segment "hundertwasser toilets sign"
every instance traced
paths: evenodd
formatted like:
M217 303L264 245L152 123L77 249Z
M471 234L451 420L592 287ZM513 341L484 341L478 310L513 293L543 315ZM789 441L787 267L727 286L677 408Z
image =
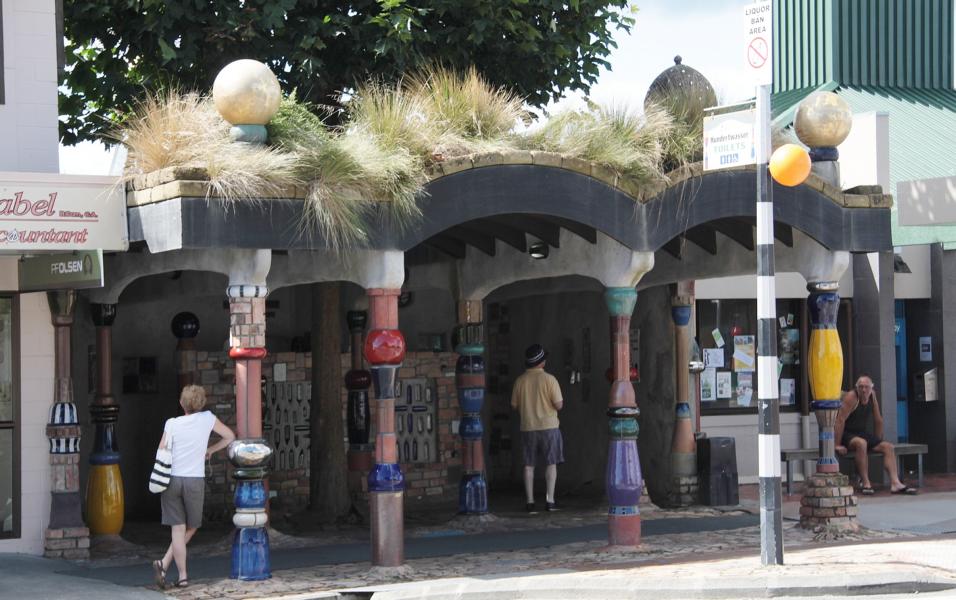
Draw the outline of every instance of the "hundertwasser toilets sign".
M128 249L128 238L124 187L117 177L80 176L38 173L0 173L0 253L30 254L36 252L85 250L103 250L124 251Z

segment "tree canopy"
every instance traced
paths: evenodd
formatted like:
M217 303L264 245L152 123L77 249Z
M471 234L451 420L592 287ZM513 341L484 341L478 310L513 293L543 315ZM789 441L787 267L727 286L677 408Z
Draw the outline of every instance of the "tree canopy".
M187 89L209 90L218 71L232 60L251 57L270 65L286 91L296 90L300 99L317 104L334 104L338 92L354 88L359 82L372 78L392 81L411 71L437 63L456 69L474 65L489 82L511 89L533 106L541 106L571 90L588 91L615 45L613 35L616 30L629 31L634 20L628 15L629 0L355 0L348 2L334 0L74 0L64 3L66 67L60 90L61 137L64 144L104 137L145 91L172 85Z

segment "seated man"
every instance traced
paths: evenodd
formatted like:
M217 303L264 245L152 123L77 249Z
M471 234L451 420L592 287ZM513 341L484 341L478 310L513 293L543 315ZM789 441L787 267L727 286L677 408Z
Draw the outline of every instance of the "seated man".
M837 454L844 455L851 450L854 454L857 471L861 479L860 493L864 495L872 495L874 491L869 478L868 463L868 451L882 452L884 467L890 476L891 494L916 494L917 490L902 483L899 478L896 458L893 445L889 442L882 440L883 430L883 420L871 377L862 374L856 382L854 389L846 392L843 396L841 408L838 413L835 430L836 450Z

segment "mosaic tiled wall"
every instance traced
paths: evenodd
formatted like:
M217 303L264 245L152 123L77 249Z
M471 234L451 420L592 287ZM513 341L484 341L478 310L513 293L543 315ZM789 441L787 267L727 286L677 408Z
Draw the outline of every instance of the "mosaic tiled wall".
M457 355L453 353L407 353L399 373L400 393L397 408L398 416L405 417L402 431L398 431L399 454L407 483L406 502L457 501L457 488L461 473L461 442L455 433L460 413L455 393L454 370ZM271 353L263 360L264 394L263 433L276 452L269 481L273 496L270 509L290 513L306 508L309 491L309 424L311 389L311 353ZM194 383L202 385L207 392L207 405L226 425L235 426L234 365L227 352L185 351L177 362ZM221 455L214 458L207 467L206 518L210 520L226 520L231 517L233 486L228 461ZM356 501L364 504L366 497L365 472L352 476ZM343 375L349 368L350 356L344 353L341 357ZM344 421L347 396L343 385L341 397ZM376 405L371 401L373 437Z

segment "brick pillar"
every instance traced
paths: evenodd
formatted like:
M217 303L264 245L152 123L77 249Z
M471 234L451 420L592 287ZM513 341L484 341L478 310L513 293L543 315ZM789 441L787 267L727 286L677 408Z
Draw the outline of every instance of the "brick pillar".
M857 521L857 502L847 476L840 473L835 451L834 430L838 411L841 406L843 367L842 347L836 326L839 305L838 282L808 282L809 297L807 301L811 330L808 352L808 367L811 390L814 400L811 405L816 414L819 428L819 456L816 473L808 478L801 501L800 520L801 526L808 528L824 527L855 531L860 527Z
M59 290L47 293L48 302L55 331L55 379L54 402L46 431L50 444L50 460L52 467L51 506L49 524L45 536L45 556L75 559L89 558L89 531L82 519L79 486L80 439L81 433L76 406L73 401L73 386L71 374L71 327L74 319L76 296L75 290Z
M458 303L458 326L455 331L455 350L459 355L456 366L456 382L458 399L462 414L458 431L463 440L463 474L459 486L459 512L465 514L483 514L488 512L487 489L485 474L481 412L485 395L485 374L482 317L481 313L482 307L480 300L463 300Z
M349 444L347 459L350 491L354 496L362 493L361 474L371 470L374 445L370 443L370 410L368 396L371 383L371 374L364 368L362 352L364 332L367 321L367 311L348 311L346 317L351 337L351 367L344 377L347 390L347 433Z
M698 490L696 449L696 443L691 419L689 381L690 346L688 329L694 300L692 281L688 289L686 282L678 285L678 294L672 298L672 316L675 326L676 417L671 449L671 462L674 493L672 499L677 506L687 506L696 503Z
M371 375L377 402L376 421L375 464L368 477L371 525L372 561L373 566L396 567L404 563L404 539L403 508L404 478L398 460L397 440L395 430L395 389L397 372L404 358L406 349L404 338L398 328L398 303L399 289L372 288L367 291L370 302L371 323L364 347L364 356L371 366Z
M636 404L634 387L630 380L629 326L637 295L633 287L611 287L606 290L604 297L610 313L613 375L607 414L609 418L610 437L606 477L606 484L609 503L609 545L634 546L641 542L641 523L638 505L643 485L637 445L639 409Z
M120 407L112 393L112 327L116 314L116 304L95 304L91 305L92 319L96 327L97 345L97 380L96 393L90 407L91 419L95 426L93 451L89 458L90 466L87 485L87 518L91 534L95 536L109 535L116 536L121 532L124 521L124 495L123 482L119 464L120 456L116 433Z
M251 285L230 285L227 290L230 310L230 358L235 359L237 441L230 446L228 456L235 469L233 476L236 480L235 500L236 510L233 521L237 528L233 539L231 577L246 581L263 580L271 577L271 567L266 506L268 497L267 464L272 451L262 436L261 360L266 356L265 339L265 297L269 291L263 286Z

